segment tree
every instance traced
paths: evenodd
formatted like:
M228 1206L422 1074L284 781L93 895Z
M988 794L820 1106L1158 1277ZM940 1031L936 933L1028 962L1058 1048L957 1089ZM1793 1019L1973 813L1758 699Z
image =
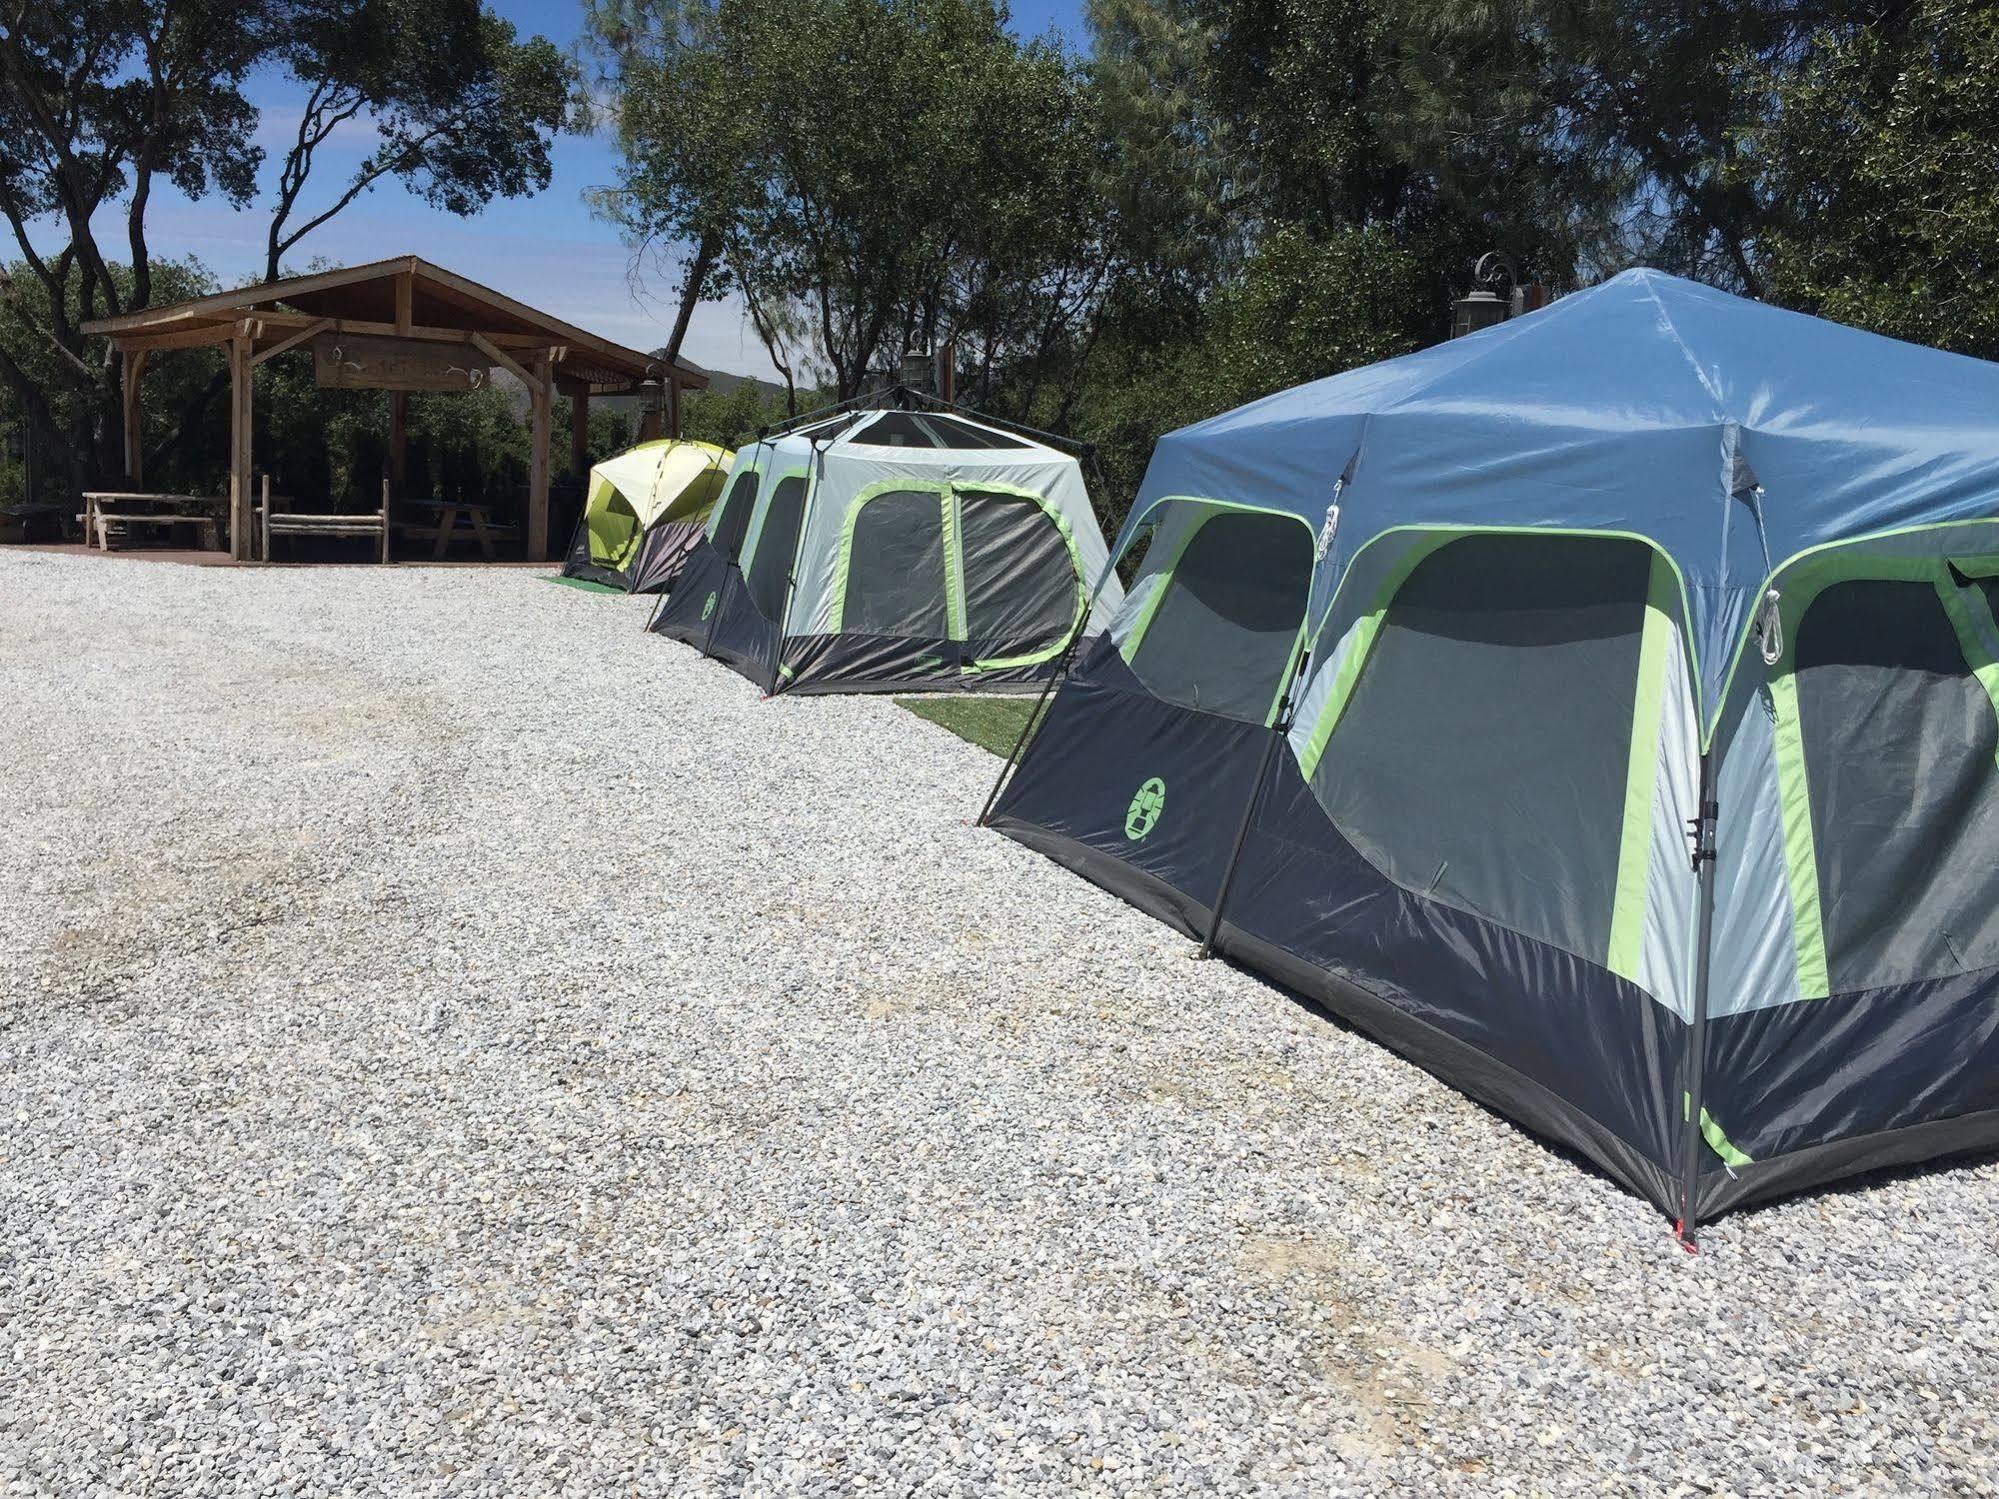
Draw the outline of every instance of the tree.
M1087 239L1094 142L1079 72L1052 44L1016 42L993 0L810 0L778 6L748 0L599 0L589 15L612 117L626 159L617 188L599 200L639 247L684 246L681 301L738 293L789 387L822 367L842 399L893 368L903 352L955 336L982 370L1037 354L1075 301L1092 295Z
M724 390L714 388L690 393L682 398L682 434L690 440L711 442L734 450L753 443L759 431L783 421L793 405L755 380L743 379Z
M155 265L146 227L154 189L162 177L191 198L213 195L246 210L256 201L263 151L255 142L261 115L243 91L252 66L274 63L305 88L307 101L277 179L267 239L266 277L277 274L280 256L378 182L394 177L448 212L469 213L494 196L534 192L547 184L549 141L567 119L572 68L546 40L517 41L512 27L472 0L79 0L57 8L35 0L0 0L0 201L34 297L14 272L0 279L0 380L77 486L88 475L116 470L116 370L104 347L82 336L81 323L156 304ZM316 156L334 129L361 121L377 130L381 144L322 203L308 203ZM107 249L97 235L113 209L123 244ZM180 423L197 426L212 380ZM29 347L46 352L46 368L22 361Z
M1773 80L1774 114L1749 139L1757 189L1772 208L1774 223L1760 241L1772 297L1793 306L1898 337L1990 358L1999 357L1999 182L1995 181L1994 121L1999 121L1999 11L1973 0L1928 0L1897 16L1821 34L1812 53L1792 74Z

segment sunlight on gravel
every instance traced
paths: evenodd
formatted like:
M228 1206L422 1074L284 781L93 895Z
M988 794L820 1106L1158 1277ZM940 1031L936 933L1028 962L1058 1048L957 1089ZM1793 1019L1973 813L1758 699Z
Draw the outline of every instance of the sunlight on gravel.
M1399 1060L1225 963L1190 963L1188 943L1024 848L972 827L994 760L882 697L762 701L744 679L640 628L647 603L555 587L523 569L220 569L14 552L0 562L0 1492L57 1495L1327 1493L1994 1491L1999 1479L1999 1166L1990 1161L1872 1181L1721 1220L1689 1259L1655 1211Z

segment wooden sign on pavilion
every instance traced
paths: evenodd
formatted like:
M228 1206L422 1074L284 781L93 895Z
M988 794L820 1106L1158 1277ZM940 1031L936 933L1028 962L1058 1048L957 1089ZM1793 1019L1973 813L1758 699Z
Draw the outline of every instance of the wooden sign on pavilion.
M285 279L87 323L83 331L107 337L124 358L125 473L135 491L144 485L140 441L141 379L150 354L171 349L214 346L225 350L231 375L230 527L233 556L247 559L252 535L251 452L254 368L290 351L310 352L322 387L387 389L391 396L391 479L404 479L406 394L411 391L468 391L487 383L495 370L506 370L529 392L532 453L526 519L526 555L538 560L548 557L549 440L553 399L560 393L572 401L571 468L583 468L591 396L628 393L657 381L665 401L648 409L642 436L679 435L681 394L709 384L701 371L620 346L411 255L372 264Z

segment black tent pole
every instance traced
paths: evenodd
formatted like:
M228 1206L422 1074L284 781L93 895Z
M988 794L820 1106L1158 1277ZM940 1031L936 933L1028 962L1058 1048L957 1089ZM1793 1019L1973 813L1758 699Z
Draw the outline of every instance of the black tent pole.
M1699 1166L1701 1159L1706 1020L1709 1008L1710 954L1714 907L1718 810L1714 751L1701 754L1698 811L1692 825L1693 861L1699 879L1697 947L1693 1007L1683 1071L1683 1107L1686 1115L1682 1146L1681 1217L1676 1227L1681 1243L1691 1253L1697 1248Z
M1195 956L1201 961L1212 957L1225 911L1256 809L1280 748L1286 741L1290 727L1292 691L1304 668L1309 652L1300 652L1287 679L1271 727L1271 731L1236 834L1204 939Z
M1086 608L1083 617L1075 627L1042 692L1037 699L991 789L975 825L986 826L1002 789L1043 713L1048 700L1065 674L1077 645L1084 635L1090 611Z
M1089 621L1104 586L1115 573L1117 559L1107 559L1103 572L1089 594L1079 617L1042 693L1037 699L993 785L975 825L986 826L1004 785L1040 719L1047 702L1065 675L1078 645L1087 631Z

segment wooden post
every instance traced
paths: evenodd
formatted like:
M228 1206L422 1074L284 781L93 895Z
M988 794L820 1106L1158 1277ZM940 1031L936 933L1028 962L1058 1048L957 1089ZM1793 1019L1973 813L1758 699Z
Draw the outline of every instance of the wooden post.
M390 470L395 484L400 488L407 479L407 426L408 394L397 390L390 396ZM395 328L398 334L408 334L413 324L413 273L403 271L394 278L395 306Z
M398 391L390 395L390 472L399 487L407 480L407 393Z
M261 485L262 533L262 559L268 563L271 559L271 518L272 506L270 477L267 471L262 477Z
M250 560L253 554L252 451L253 405L252 339L246 322L228 345L231 380L230 519L232 558L239 561Z
M572 407L570 469L571 474L580 480L587 472L590 393L588 387L579 385L571 395Z
M676 375L669 375L666 393L668 405L668 435L677 440L682 434L681 384Z
M532 444L525 555L531 561L543 561L547 558L549 522L549 451L554 370L549 351L543 350L537 354L533 370L539 386L531 390Z
M149 351L128 349L123 352L123 398L122 402L125 468L126 477L132 489L138 490L143 487L143 446L141 380L149 355Z

